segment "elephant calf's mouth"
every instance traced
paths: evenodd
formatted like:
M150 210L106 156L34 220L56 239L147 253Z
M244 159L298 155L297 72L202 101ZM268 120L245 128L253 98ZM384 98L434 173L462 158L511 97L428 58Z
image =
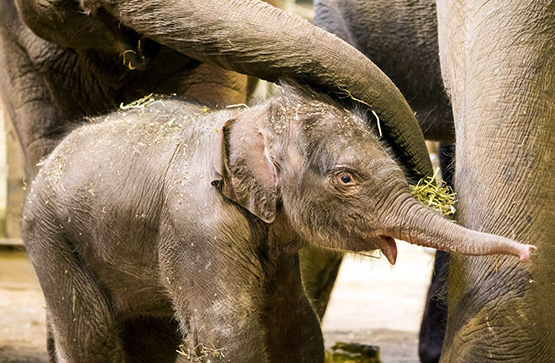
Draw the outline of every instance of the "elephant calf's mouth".
M394 238L386 235L379 234L375 234L370 237L361 240L359 248L351 248L352 251L359 253L363 255L375 257L366 253L371 251L380 250L381 252L387 259L391 265L394 265L396 262L398 252L396 244Z
M379 248L386 258L387 258L391 265L393 265L396 263L397 255L398 252L395 240L391 237L382 235L380 235L381 240L380 240L378 248Z

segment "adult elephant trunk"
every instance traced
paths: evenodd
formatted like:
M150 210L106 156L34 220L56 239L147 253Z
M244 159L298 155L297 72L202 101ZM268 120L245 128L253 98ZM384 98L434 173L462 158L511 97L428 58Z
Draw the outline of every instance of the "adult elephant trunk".
M504 237L476 231L465 228L444 217L432 210L422 205L408 194L399 208L392 208L393 212L392 222L385 232L386 236L403 240L412 244L439 249L444 251L472 255L489 255L498 254L513 255L519 257L521 261L527 261L530 256L529 250L536 248L532 246L523 244Z
M224 68L271 81L288 78L334 93L340 97L349 98L368 105L379 117L384 138L396 151L398 159L405 164L406 169L415 180L431 173L431 167L422 133L412 111L395 85L367 58L345 42L307 22L257 0L211 0L207 1L189 0L172 1L162 0L143 1L139 0L82 0L83 8L92 12L102 6L122 23L147 37L196 59L217 65Z

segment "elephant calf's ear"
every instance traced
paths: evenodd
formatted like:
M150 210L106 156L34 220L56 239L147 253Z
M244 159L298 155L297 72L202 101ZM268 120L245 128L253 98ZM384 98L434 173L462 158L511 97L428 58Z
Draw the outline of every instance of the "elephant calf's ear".
M229 199L237 203L267 223L273 222L276 216L276 208L278 196L278 178L276 170L268 151L266 143L266 138L257 126L256 113L249 110L230 120L226 121L222 129L222 147L221 170L222 180L220 184L221 192Z

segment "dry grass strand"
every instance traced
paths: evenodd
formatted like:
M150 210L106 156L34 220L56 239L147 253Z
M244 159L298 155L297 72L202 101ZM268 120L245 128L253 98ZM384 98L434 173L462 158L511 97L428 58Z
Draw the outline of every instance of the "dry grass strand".
M455 205L457 201L456 198L456 194L451 187L446 184L446 182L440 179L436 179L439 169L438 167L432 177L427 177L422 179L415 185L410 185L411 194L422 204L433 209L446 216L455 214L456 210Z

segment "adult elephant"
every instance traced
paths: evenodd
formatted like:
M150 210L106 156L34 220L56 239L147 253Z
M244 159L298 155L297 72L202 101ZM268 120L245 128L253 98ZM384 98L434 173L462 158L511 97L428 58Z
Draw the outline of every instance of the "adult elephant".
M536 241L539 251L534 262L525 266L503 258L464 258L456 255L451 259L449 297L449 318L444 350L445 361L500 360L515 362L549 362L555 357L555 312L551 305L555 299L555 221L553 209L555 205L555 42L555 3L551 1L512 1L466 2L461 5L438 2L439 40L443 75L451 95L456 123L457 140L455 185L459 194L458 222L470 228L507 236L522 241Z
M214 105L244 103L247 99L247 79L240 73L272 81L287 78L309 85L349 101L355 100L368 106L378 115L384 140L389 143L398 159L404 164L410 178L416 180L432 172L420 129L409 106L393 83L370 61L347 43L310 24L256 0L151 1L125 0L8 0L0 2L0 92L24 150L28 175L34 177L38 164L73 126L74 119L106 114L122 103L128 103L150 93L169 94L177 93L199 102ZM125 328L126 336L142 338L138 332L157 331L158 337L168 333L168 322L154 322L152 318L145 321L132 321ZM166 343L171 345L173 335L169 333ZM303 257L309 261L313 255L309 252ZM141 354L148 350L143 346L137 351ZM317 291L319 284L313 289L309 284L308 291ZM49 347L53 352L53 342L49 339Z
M522 241L535 241L540 249L531 264L522 265L505 258L481 258L452 256L450 260L447 329L442 356L443 362L457 362L499 360L514 362L548 362L555 356L555 313L550 305L555 299L555 285L552 280L555 269L555 220L552 209L555 204L555 159L552 154L555 146L555 4L551 1L437 1L437 33L435 29L436 15L433 5L426 1L404 1L320 0L317 4L317 24L327 23L336 27L340 36L352 42L386 69L374 56L378 53L391 68L390 77L400 77L399 85L404 92L403 83L419 77L419 62L398 56L411 57L403 49L416 48L421 59L438 59L433 47L428 47L439 37L439 51L442 74L453 106L456 140L455 184L459 198L457 218L459 223L473 229L507 236ZM430 77L422 88L438 89ZM370 50L365 50L361 44L367 44Z

